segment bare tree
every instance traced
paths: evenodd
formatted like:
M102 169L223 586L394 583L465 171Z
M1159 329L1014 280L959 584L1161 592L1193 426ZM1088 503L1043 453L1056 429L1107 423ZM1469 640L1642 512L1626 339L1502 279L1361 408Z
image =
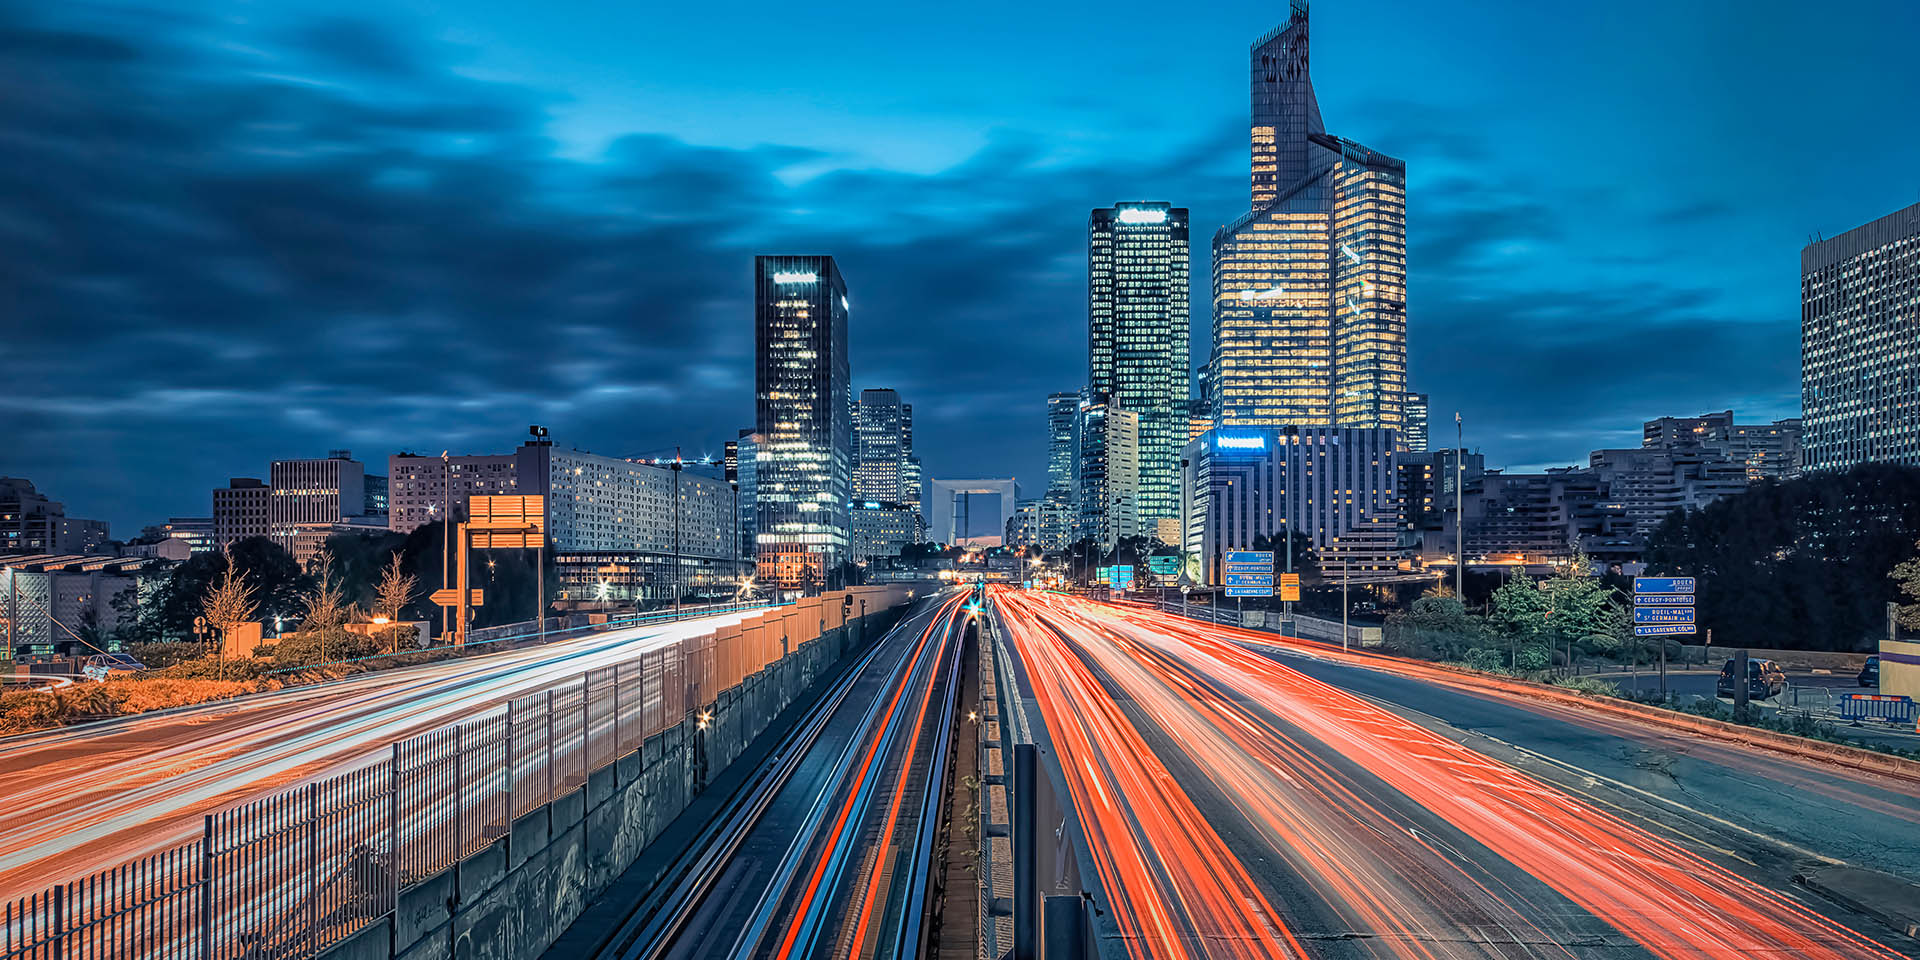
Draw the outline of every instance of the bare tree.
M403 572L401 553L395 552L391 557L389 564L383 571L375 592L375 613L392 621L399 621L402 611L413 599L417 590L417 577ZM396 646L398 641L397 628L389 628L388 632Z
M229 546L223 547L225 568L220 578L214 582L202 600L203 617L219 632L222 639L222 651L228 633L234 626L252 620L256 609L255 596L257 587L250 583L245 573L238 569Z
M333 559L329 551L322 549L316 556L313 564L316 587L305 596L306 608L301 630L324 633L338 628L349 620L352 610L351 604L346 601L341 583L335 579L332 568Z

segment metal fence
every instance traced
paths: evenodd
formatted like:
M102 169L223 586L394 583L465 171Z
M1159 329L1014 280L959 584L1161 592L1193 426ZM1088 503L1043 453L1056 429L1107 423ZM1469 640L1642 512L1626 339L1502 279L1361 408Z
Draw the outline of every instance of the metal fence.
M639 749L644 740L681 722L691 704L683 651L677 642L612 667L597 669L393 745L387 757L205 817L202 839L0 906L0 960L272 960L310 957L395 910L398 891L455 863L509 832L513 820L584 784L589 773Z

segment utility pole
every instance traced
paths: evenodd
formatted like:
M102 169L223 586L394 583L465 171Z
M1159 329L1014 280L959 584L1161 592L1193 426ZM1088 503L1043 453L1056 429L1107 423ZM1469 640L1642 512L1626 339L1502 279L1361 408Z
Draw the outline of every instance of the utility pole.
M1348 596L1350 577L1350 567L1346 566L1347 560L1343 556L1342 581L1342 641L1343 653L1349 650L1349 613L1350 605Z
M683 464L681 458L680 449L676 446L676 455L671 467L673 482L674 526L674 575L675 593L674 602L675 620L681 619L681 599L684 592L681 552L681 508L679 486L679 479Z

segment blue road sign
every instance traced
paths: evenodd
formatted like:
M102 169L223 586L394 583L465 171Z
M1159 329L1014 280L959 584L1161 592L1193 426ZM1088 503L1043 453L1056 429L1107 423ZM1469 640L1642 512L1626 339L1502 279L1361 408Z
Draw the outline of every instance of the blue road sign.
M1265 564L1270 568L1274 559L1274 553L1270 551L1227 551L1224 556L1224 562L1230 565L1235 564Z
M1693 594L1636 594L1634 600L1635 606L1690 606L1695 604L1697 597Z
M1634 630L1636 636L1679 635L1696 633L1694 625L1690 624L1636 624Z
M1272 587L1251 587L1229 586L1224 589L1227 597L1271 597Z
M1274 586L1275 578L1271 572L1260 574L1228 572L1225 577L1226 586L1257 586L1270 588Z
M1634 588L1635 594L1692 594L1696 592L1696 579L1692 577L1636 577Z
M1636 607L1634 611L1634 623L1639 624L1695 624L1695 610L1691 607Z

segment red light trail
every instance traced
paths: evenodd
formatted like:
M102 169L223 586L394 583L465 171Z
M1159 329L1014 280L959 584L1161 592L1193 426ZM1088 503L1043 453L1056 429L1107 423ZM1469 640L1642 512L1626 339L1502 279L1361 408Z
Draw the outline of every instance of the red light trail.
M1726 958L1775 953L1826 960L1898 957L1894 952L1686 849L1385 710L1178 618L1001 590L995 597L1031 682L1130 955L1141 957L1299 955L1300 902L1270 902L1249 874L1247 854L1272 854L1323 901L1334 925L1364 934L1377 954L1400 957L1578 955L1593 919L1661 958ZM1256 851L1229 844L1196 809L1195 780L1177 781L1149 739L1184 758L1270 849Z

